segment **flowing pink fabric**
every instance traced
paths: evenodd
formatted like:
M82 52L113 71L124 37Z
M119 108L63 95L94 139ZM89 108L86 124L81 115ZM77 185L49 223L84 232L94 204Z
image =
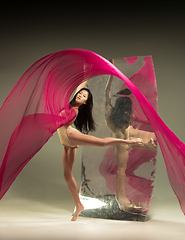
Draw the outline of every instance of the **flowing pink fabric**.
M27 70L14 87L3 104L0 110L0 128L1 132L0 157L0 198L2 198L22 169L28 162L43 146L57 129L60 126L64 125L72 120L75 116L74 110L70 107L69 102L70 96L77 86L84 81L84 79L106 74L107 75L113 75L123 80L128 86L139 102L144 112L151 124L156 134L165 162L170 182L173 189L180 203L182 211L185 213L185 146L165 124L158 115L152 106L146 98L129 79L107 60L97 54L87 50L77 49L71 49L51 54L39 60L35 63Z

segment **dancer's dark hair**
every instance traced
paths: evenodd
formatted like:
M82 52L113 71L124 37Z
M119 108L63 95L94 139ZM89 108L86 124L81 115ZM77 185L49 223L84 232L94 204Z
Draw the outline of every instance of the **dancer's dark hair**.
M128 97L118 97L115 102L115 106L111 108L111 119L114 124L116 128L125 128L125 129L129 126L132 112L132 100ZM132 93L128 88L123 90L117 92L117 94L124 95L129 95Z
M121 90L118 92L116 93L119 95L129 95L133 93L129 90L131 89L126 88L122 90Z
M77 117L74 122L74 123L76 127L80 132L84 132L87 133L90 131L94 131L95 129L95 122L92 115L93 101L93 97L91 91L87 88L82 88L77 92L73 98L70 103L73 107L74 106L76 97L78 93L84 90L88 92L88 98L86 102L86 104L84 104L79 107L79 111Z

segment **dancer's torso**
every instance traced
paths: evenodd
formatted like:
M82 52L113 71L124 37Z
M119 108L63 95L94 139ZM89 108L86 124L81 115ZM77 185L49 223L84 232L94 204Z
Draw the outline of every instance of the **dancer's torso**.
M72 148L76 148L77 146L78 145L74 145L69 139L69 136L72 131L75 130L77 130L73 128L72 125L74 122L77 116L76 114L76 117L69 123L57 129L58 134L60 139L60 142L65 146ZM78 114L77 110L76 113Z

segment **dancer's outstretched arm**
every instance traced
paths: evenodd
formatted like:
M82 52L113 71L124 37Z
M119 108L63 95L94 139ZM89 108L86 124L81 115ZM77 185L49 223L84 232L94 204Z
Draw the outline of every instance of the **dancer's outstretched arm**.
M83 134L75 129L71 129L69 134L68 135L69 140L75 145L86 145L97 146L102 147L110 145L127 144L127 145L130 144L139 145L143 143L142 139L138 138L128 139L130 140L124 139L123 139L108 137L103 139L88 135L84 134Z
M105 90L105 105L106 109L112 107L111 104L111 94L110 96L113 82L113 76L111 75L107 83ZM112 59L108 61L110 61L110 62L114 64L114 59Z

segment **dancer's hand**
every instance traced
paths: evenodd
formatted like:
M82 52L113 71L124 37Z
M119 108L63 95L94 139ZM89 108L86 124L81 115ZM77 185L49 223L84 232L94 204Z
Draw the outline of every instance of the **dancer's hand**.
M109 60L114 66L114 59L109 59Z
M153 139L154 138L150 138L150 140L146 143L144 145L145 147L151 150L156 150L157 148L157 146Z

